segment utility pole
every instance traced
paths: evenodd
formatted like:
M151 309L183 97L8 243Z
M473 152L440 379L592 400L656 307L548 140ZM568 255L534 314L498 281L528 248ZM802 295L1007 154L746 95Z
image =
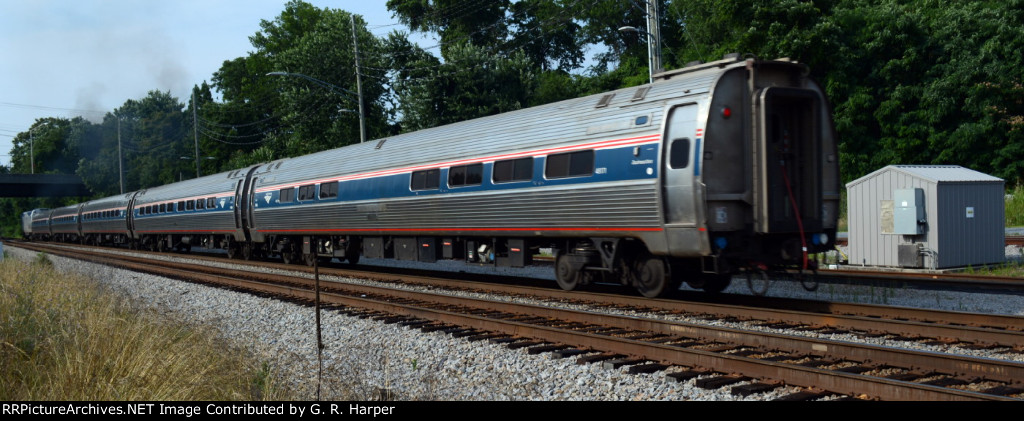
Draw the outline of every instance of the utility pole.
M647 30L650 36L648 45L650 61L650 71L651 81L653 81L653 73L657 72L661 72L662 68L661 61L661 54L660 17L658 6L658 0L646 0L647 10Z
M30 162L31 174L34 174L34 137L33 128L30 128Z
M354 18L354 14L350 14L353 36L353 43L355 58L355 69L357 81L357 87L359 106L359 115L361 143L366 141L365 122L363 100L363 95L361 85L361 79L359 62L358 45L356 27Z
M119 171L120 189L120 193L123 194L124 192L123 161L122 151L121 130L121 117L116 115L118 126L118 143Z
M195 148L196 175L196 179L200 177L200 163L198 143L197 118L197 110L196 93L194 88L193 90L192 101L194 130Z

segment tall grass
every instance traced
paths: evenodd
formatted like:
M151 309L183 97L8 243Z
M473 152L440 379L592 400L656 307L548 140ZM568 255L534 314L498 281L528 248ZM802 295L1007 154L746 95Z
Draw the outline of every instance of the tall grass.
M1008 193L1009 197L1005 200L1006 227L1017 227L1024 226L1024 185L1019 184Z
M130 303L116 295L100 289L95 282L75 274L57 273L44 254L30 263L8 258L0 262L0 401L25 400L274 400L290 398L274 384L272 374L267 367L245 359L244 353L230 347L213 332L195 327L182 327L150 311L133 309Z

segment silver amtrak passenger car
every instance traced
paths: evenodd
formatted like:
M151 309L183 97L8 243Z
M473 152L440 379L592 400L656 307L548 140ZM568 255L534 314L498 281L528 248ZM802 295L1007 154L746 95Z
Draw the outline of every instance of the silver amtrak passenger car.
M813 270L805 255L834 246L839 195L838 153L829 107L820 87L807 77L807 67L794 62L731 58L660 74L652 84L472 120L271 163L249 171L246 206L240 209L253 251L280 255L286 261L336 257L356 262L360 256L426 261L457 258L471 263L524 266L539 248L552 248L558 285L568 290L601 278L634 286L644 296L657 296L675 289L681 281L706 290L722 290L735 272L791 267Z
M225 249L231 257L279 257L287 262L337 258L355 263L361 256L430 262L450 258L481 265L526 266L541 248L552 252L558 286L570 290L598 280L632 286L643 296L656 297L676 290L681 282L713 292L726 288L733 274L783 269L814 270L806 255L834 247L839 201L838 149L829 105L820 86L810 79L805 65L786 60L761 60L734 55L715 62L699 64L658 74L653 83L423 130L139 191L86 204L85 237L116 243L125 239L134 247L187 250L193 245Z

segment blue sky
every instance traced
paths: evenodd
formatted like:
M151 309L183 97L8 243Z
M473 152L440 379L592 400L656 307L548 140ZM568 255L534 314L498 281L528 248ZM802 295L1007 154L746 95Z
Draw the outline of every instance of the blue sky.
M169 91L176 97L185 98L193 85L210 80L223 61L246 55L252 48L248 38L259 30L259 20L271 20L283 11L286 0L0 0L0 121L0 165L8 165L12 136L28 129L36 118L83 116L95 121L127 100L142 98L151 90ZM381 36L396 29L406 31L385 7L386 0L306 0L319 8L343 9L363 16L372 32ZM420 46L429 47L438 43L432 34L415 34Z

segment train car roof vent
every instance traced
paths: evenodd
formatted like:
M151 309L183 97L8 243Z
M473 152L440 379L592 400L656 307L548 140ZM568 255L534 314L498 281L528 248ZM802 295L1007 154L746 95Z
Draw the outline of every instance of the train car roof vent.
M649 86L643 86L639 88L638 88L631 99L631 101L639 101L644 99L649 91L651 87Z
M602 97L599 101L595 107L596 108L602 108L608 106L610 103L615 94L614 93L610 93L603 96Z
M375 150L378 150L382 148L387 139L385 138L379 141L375 147Z

